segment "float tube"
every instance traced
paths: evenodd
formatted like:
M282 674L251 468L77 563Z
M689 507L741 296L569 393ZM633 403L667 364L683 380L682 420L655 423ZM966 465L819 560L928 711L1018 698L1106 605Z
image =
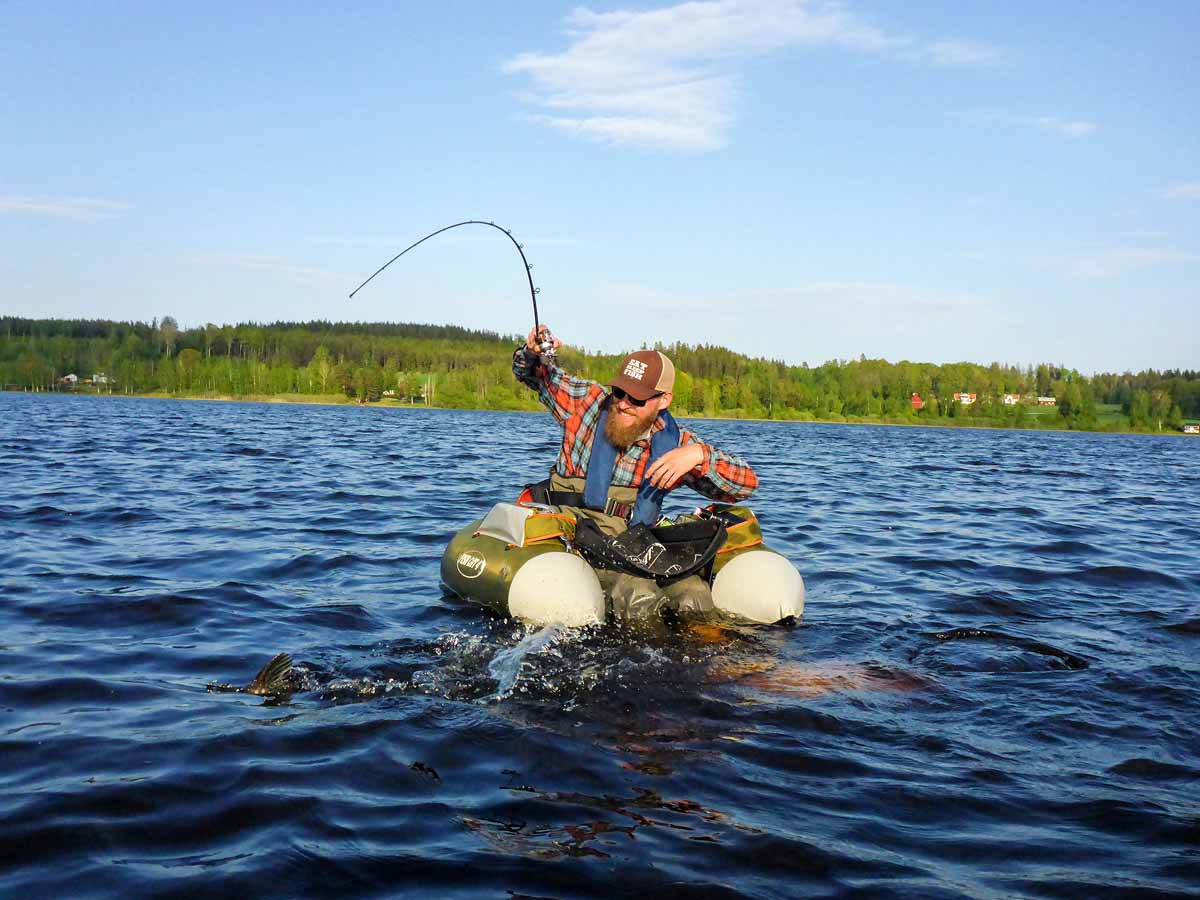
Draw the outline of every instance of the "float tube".
M557 624L573 627L606 622L607 615L606 597L596 572L574 544L576 516L556 507L525 503L497 503L485 517L462 528L449 543L441 561L441 582L450 593L534 625ZM749 508L714 504L699 514L719 514L727 523L725 540L701 575L708 578L716 610L736 620L765 625L801 616L806 598L802 576L786 557L764 545L758 521Z

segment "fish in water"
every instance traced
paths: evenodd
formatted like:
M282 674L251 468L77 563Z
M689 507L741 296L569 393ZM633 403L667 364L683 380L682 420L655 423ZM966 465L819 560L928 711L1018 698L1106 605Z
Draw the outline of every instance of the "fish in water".
M710 675L712 681L733 681L765 692L806 697L814 697L837 691L885 691L902 692L918 690L929 686L930 681L911 673L882 669L876 666L831 661L816 665L809 665L768 660L751 660L724 664L714 669Z
M258 673L250 684L245 686L211 683L206 686L209 692L227 692L246 693L265 697L269 700L277 700L290 694L296 689L290 676L293 670L291 656L285 652L281 652L269 661Z

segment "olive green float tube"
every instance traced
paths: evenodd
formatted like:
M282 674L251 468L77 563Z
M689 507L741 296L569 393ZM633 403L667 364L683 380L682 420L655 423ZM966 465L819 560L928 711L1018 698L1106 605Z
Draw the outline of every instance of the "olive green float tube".
M461 597L532 624L560 624L572 627L605 622L605 597L593 568L558 541L545 541L520 547L478 532L482 519L463 527L450 542L441 560L441 580L448 590ZM713 601L718 610L736 619L761 624L772 624L802 615L806 593L802 577L786 557L760 543L719 553L714 562L712 583Z
M477 532L481 524L480 519L460 530L448 545L441 562L441 581L454 594L532 624L558 624L574 627L605 622L605 601L603 591L594 571L583 559L570 553L560 541L547 541L519 547Z

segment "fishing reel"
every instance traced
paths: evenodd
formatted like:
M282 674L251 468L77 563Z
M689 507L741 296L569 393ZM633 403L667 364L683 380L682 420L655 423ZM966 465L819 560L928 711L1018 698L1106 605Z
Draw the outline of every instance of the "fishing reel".
M539 333L540 340L538 341L539 355L543 363L547 363L553 360L556 356L555 339L548 327L543 326Z

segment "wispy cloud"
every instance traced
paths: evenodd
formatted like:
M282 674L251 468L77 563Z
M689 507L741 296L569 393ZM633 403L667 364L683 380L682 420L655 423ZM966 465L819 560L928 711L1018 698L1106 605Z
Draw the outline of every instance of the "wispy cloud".
M350 236L328 235L316 235L305 239L310 243L323 246L378 249L383 248L397 252L410 244L422 235L418 233L391 238L374 235ZM561 246L578 246L586 243L583 239L564 235L523 235L513 231L513 237L526 248L552 245ZM507 240L502 236L491 230L480 229L474 232L467 230L445 233L438 237L441 243L460 242L490 242Z
M1165 191L1165 196L1170 199L1200 200L1200 182L1193 182L1189 183L1181 183L1169 186Z
M1053 116L1041 116L1033 120L1033 124L1040 129L1052 132L1064 137L1075 139L1085 137L1095 132L1097 128L1095 123L1083 120L1066 120Z
M877 316L884 315L916 315L933 316L958 314L968 310L976 310L988 304L983 299L967 294L951 294L932 292L909 285L881 282L833 281L810 283L788 288L748 293L746 302L768 308L785 308L814 307L837 308L851 315Z
M652 10L600 12L578 7L564 21L570 45L560 53L527 52L504 62L504 72L528 76L533 86L523 99L542 110L534 120L562 131L593 141L707 151L723 145L735 116L739 82L739 66L745 61L787 48L830 47L940 65L976 65L993 61L997 51L959 39L925 42L888 33L849 12L843 4L821 0L702 0Z
M1100 255L1082 257L1069 261L1067 272L1069 277L1081 280L1100 280L1114 278L1130 270L1156 267L1170 264L1193 263L1200 259L1196 254L1166 249L1142 248L1116 249Z
M192 261L197 264L232 268L263 273L301 283L329 283L348 284L353 280L353 276L316 267L300 265L285 259L266 256L245 254L218 254L194 257Z
M1000 54L995 48L973 42L958 40L942 40L919 46L909 57L919 61L928 61L940 65L986 65L996 61Z
M1091 121L1080 119L1069 119L1057 116L1043 115L1024 115L998 110L970 110L956 114L956 118L978 124L995 124L1017 128L1040 129L1068 139L1078 139L1090 136L1098 130L1097 124Z
M1131 271L1170 265L1176 265L1200 262L1200 254L1168 248L1140 247L1118 247L1095 252L1061 256L1038 257L1030 261L1035 268L1057 271L1071 280L1091 281L1110 280Z
M934 337L967 321L988 322L989 330L1012 325L1005 313L993 300L968 293L886 281L831 280L806 282L763 289L689 292L634 283L609 283L594 286L593 302L581 304L559 336L594 349L627 350L633 340L694 343L712 343L714 334L725 334L728 345L742 352L790 361L818 363L837 356L884 355L895 350L897 336L902 338L909 358L934 358L939 354ZM631 315L638 316L638 335L634 338L623 324ZM738 330L747 320L770 323L770 327Z
M848 281L821 281L781 287L738 292L735 303L726 295L698 295L678 293L637 284L615 283L604 285L601 292L605 298L605 305L671 312L724 310L735 316L756 315L777 317L785 311L838 310L845 314L877 317L881 315L952 315L985 307L989 302L969 294L935 292L900 283Z
M128 208L124 204L89 198L65 197L54 198L11 195L0 195L0 213L22 214L71 219L83 221L93 221L115 217Z

